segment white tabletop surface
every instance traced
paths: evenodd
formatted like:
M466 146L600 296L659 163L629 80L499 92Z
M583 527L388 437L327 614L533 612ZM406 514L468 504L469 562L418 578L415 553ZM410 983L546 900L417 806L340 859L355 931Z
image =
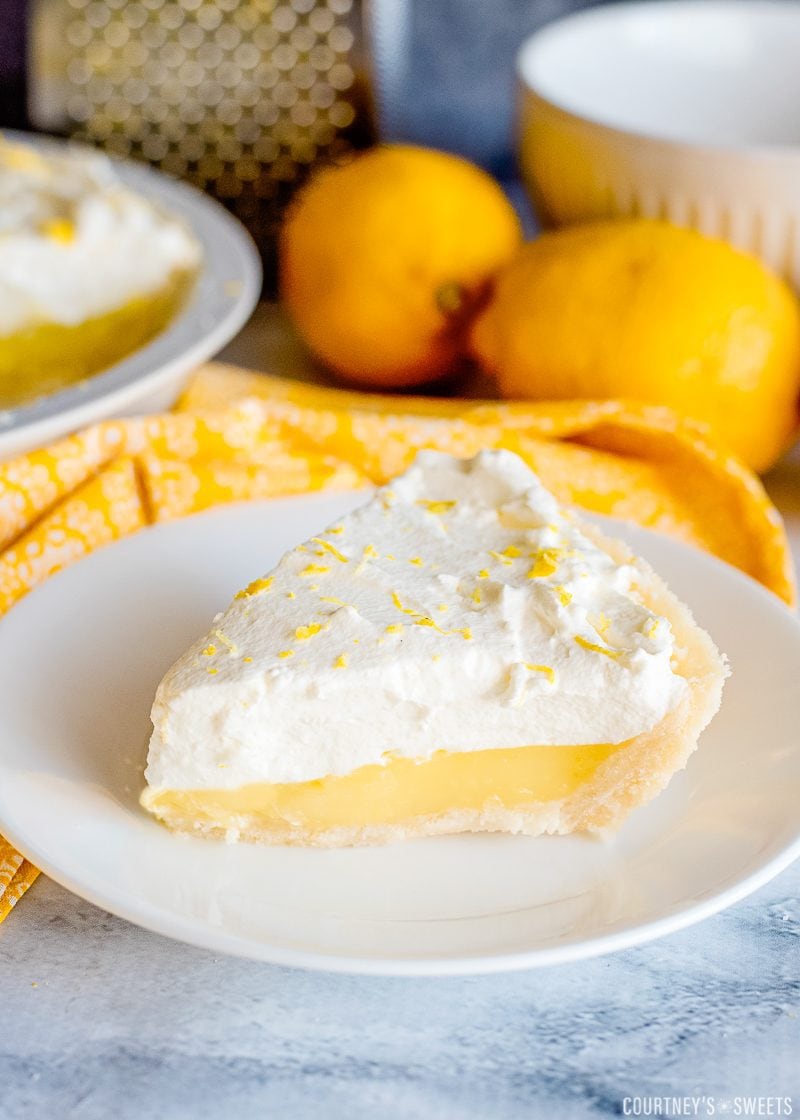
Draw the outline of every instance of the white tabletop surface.
M104 1120L240 1118L430 1120L563 1120L643 1114L686 1115L787 1115L787 1097L796 1116L800 1101L800 861L748 900L686 932L615 956L542 971L474 979L390 980L321 975L215 956L150 934L107 914L41 878L0 929L0 1116L5 1120ZM262 309L258 323L228 350L227 357L280 372L295 355ZM800 450L793 452L766 481L773 497L787 519L796 560L800 563Z

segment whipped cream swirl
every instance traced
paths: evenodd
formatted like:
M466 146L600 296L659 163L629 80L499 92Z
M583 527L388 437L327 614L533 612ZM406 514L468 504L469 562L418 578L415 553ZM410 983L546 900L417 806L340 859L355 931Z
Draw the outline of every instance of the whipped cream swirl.
M674 642L669 622L649 609L635 590L641 571L619 563L589 540L520 458L509 452L492 450L467 461L423 451L409 471L376 493L364 506L287 554L272 573L253 582L162 680L155 703L147 782L158 788L231 788L254 782L296 782L343 774L397 755L424 760L437 751L467 751L535 745L618 744L652 728L680 701L688 685L670 666Z

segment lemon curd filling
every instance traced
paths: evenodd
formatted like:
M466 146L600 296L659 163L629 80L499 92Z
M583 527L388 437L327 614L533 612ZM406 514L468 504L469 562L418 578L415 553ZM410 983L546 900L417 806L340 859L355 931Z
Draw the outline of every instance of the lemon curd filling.
M17 407L74 384L110 366L146 344L168 326L186 301L194 280L194 272L180 271L156 293L135 297L116 309L73 326L54 322L32 325L0 339L0 409Z
M177 828L239 828L245 817L249 826L267 831L284 829L286 825L312 836L335 828L389 826L460 810L480 810L490 804L510 810L544 802L561 801L591 779L603 762L628 744L575 746L533 746L465 752L441 751L422 761L393 756L381 765L366 765L348 774L295 783L254 783L234 789L146 790L142 802L152 812Z

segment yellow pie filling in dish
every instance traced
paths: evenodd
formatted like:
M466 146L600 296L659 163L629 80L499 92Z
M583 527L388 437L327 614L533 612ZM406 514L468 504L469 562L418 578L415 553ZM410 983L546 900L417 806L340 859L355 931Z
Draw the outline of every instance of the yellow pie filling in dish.
M202 255L199 241L181 218L162 209L158 201L128 186L114 164L99 151L63 142L12 143L0 136L0 409L23 406L102 371L149 342L170 323L185 302L199 270Z
M195 279L194 272L179 271L156 293L138 296L127 301L123 306L75 325L50 322L31 325L13 334L0 339L0 408L15 408L77 383L113 365L148 343L170 324L187 300Z
M536 746L467 752L439 752L421 761L394 756L381 765L363 766L349 774L296 783L256 783L235 789L147 791L143 800L146 807L158 816L227 831L239 827L244 814L254 827L273 832L287 826L299 830L312 840L331 830L346 828L358 820L363 827L377 829L420 818L443 817L446 813L484 810L493 806L509 810L565 798L590 779L611 755L625 750L626 744L600 746Z

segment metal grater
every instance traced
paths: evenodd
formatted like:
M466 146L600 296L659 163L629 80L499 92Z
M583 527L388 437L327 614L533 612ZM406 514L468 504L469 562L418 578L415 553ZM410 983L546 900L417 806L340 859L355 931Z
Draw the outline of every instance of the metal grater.
M363 62L359 0L38 0L33 13L31 114L36 125L101 147L113 154L146 160L173 175L188 179L219 198L247 225L263 253L268 287L275 285L275 232L286 203L315 163L336 159L369 141L372 134L371 109Z

